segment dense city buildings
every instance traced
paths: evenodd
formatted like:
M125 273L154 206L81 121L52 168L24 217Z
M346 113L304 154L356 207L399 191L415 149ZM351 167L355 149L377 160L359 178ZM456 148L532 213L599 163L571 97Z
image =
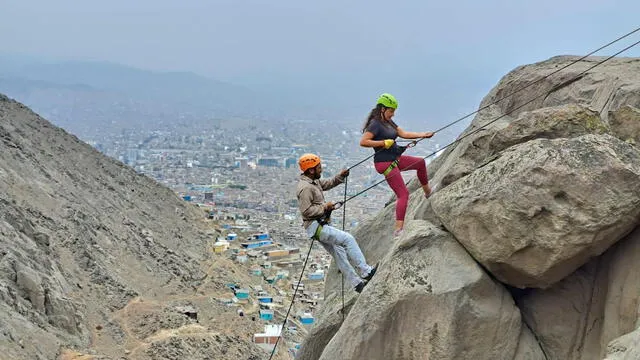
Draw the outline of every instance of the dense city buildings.
M355 123L349 126L332 124L331 122L291 121L287 123L262 123L258 126L252 121L213 121L209 124L177 129L137 130L124 131L117 135L94 136L86 140L107 155L117 159L172 189L186 200L200 204L211 211L211 217L242 216L269 224L269 231L274 234L280 233L286 237L303 236L294 190L300 172L296 161L302 153L313 152L322 158L325 178L332 176L344 168L348 168L371 155L372 150L359 147L360 125ZM393 194L383 180L379 185L348 202L345 230L352 229L368 216L377 212ZM369 159L352 170L348 179L347 198L384 179L373 167L373 161ZM410 150L413 155L425 156L434 152L439 146L432 140L426 140ZM326 193L327 200L338 201L344 198L344 186L340 186ZM342 227L342 216L334 216L334 225ZM407 182L414 177L414 171L402 174Z

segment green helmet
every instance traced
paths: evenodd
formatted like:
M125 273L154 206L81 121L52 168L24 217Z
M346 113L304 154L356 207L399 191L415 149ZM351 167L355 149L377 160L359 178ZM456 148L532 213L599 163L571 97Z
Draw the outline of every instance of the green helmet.
M392 95L388 93L383 93L378 99L377 104L381 104L386 107L389 108L397 109L398 105L396 98Z

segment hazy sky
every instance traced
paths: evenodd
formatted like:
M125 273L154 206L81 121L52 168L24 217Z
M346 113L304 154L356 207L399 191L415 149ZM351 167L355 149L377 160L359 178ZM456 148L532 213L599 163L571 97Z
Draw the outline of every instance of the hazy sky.
M272 90L295 99L305 98L316 103L353 104L356 111L365 112L378 93L385 90L396 94L406 113L414 117L421 113L455 117L476 108L481 98L504 74L518 65L543 60L555 55L572 54L581 55L640 25L640 1L634 0L493 0L443 1L411 0L405 1L353 0L349 1L257 0L202 1L138 0L83 1L77 0L3 0L0 9L1 51L66 59L86 59L110 61L152 70L184 70L264 90ZM640 46L628 55L640 56Z

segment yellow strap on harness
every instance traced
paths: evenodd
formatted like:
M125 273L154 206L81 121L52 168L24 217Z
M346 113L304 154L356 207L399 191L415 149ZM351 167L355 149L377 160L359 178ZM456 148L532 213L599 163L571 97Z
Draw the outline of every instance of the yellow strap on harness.
M385 177L396 167L398 166L398 160L394 160L384 171L383 174Z

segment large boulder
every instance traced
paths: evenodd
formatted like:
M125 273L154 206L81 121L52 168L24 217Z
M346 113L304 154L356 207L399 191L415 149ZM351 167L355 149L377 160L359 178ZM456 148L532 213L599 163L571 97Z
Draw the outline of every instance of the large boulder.
M509 359L513 359L518 347L521 329L520 315L509 292L487 275L451 235L423 221L411 221L406 224L405 233L395 244L383 261L380 270L351 308L343 324L324 348L319 359ZM316 352L300 359L316 359Z
M601 256L593 260L549 289L536 289L528 291L517 298L517 303L522 313L523 319L536 335L548 359L577 360L599 360L605 356L608 344L616 338L635 330L638 322L638 305L640 301L640 279L636 275L640 269L640 227Z
M432 206L440 221L471 254L501 281L516 287L547 287L562 279L629 233L637 224L640 217L640 150L610 135L585 135L569 139L538 139L507 148L491 161L433 195Z

